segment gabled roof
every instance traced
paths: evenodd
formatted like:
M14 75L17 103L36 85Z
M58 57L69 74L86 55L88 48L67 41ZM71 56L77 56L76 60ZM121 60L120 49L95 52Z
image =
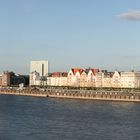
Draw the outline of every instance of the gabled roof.
M85 69L85 73L88 74L90 70L90 67L89 69Z
M78 72L79 72L80 74L86 70L79 68L78 68L73 68L71 69L74 75Z
M99 69L97 69L93 68L95 69L90 69L93 73L95 76L99 71Z
M80 73L80 76L84 71L87 75L91 69L91 71L92 71L95 76L99 71L99 69L94 68L90 69L92 68L87 69L83 70L85 69L77 68L73 68L71 69L74 75L78 72Z
M90 69L86 69L85 71L88 75L89 71L93 71L92 72L95 76L99 71L99 69L93 68L88 68Z
M114 73L117 72L121 77L121 72L119 71L115 71Z

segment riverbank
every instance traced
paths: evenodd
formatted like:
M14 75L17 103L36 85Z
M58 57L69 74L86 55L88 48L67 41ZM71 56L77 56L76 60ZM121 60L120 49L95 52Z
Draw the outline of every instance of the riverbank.
M31 90L27 89L23 90L0 90L0 94L9 95L26 96L44 97L57 98L75 99L79 99L94 100L112 101L117 101L134 102L140 102L140 92L135 92L117 91L113 91L98 90L100 91L94 90L81 90L63 89L30 89Z
M24 93L17 93L19 92L15 93L3 92L0 92L1 95L10 95L23 96L30 96L41 97L45 97L47 96L42 94L38 94Z

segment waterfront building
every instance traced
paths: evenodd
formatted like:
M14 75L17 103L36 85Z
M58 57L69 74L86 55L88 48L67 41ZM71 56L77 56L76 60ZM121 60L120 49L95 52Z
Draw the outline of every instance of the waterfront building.
M140 88L140 72L133 72L135 71L129 72L120 72L117 71L113 72L103 72L103 83L102 87L106 87L121 88Z
M102 87L112 87L112 82L113 72L104 71L102 72L103 74L103 80L102 78L103 82Z
M117 71L115 71L112 77L111 86L111 87L116 88L120 88L121 86L121 73Z
M67 74L68 76L67 72L55 72L51 74L47 77L47 85L50 86L67 86L67 82L68 84L67 79Z
M31 61L30 66L30 85L35 85L33 84L38 85L40 84L41 86L43 84L44 86L44 82L47 82L44 80L48 78L46 78L48 75L49 69L49 65L47 60L42 60L44 61ZM35 77L36 74L36 78L32 78Z
M4 71L2 74L1 76L0 74L0 86L19 86L19 84L28 85L29 85L29 76L28 75L24 75L16 74L13 72Z
M140 72L136 72L133 71L129 72L121 72L121 87L126 88L139 88L140 86Z
M30 73L30 85L39 85L37 86L41 85L41 81L39 73L35 71L34 71Z
M87 75L86 71L83 71L80 76L80 87L87 87L88 86Z
M0 86L2 86L2 75L0 75Z
M90 69L90 68L86 70L87 74L87 86L90 87L97 87L98 85L97 83L98 79L98 75L97 77L99 70L100 69Z
M140 72L135 72L135 81L136 79L135 86L136 88L140 88Z
M49 70L48 61L46 60L42 60L44 61L31 61L30 66L30 73L34 71L38 72L40 76L47 76Z
M96 75L96 79L95 83L96 87L103 87L103 80L104 76L103 72L99 71Z
M71 86L80 87L80 78L83 71L84 73L84 69L78 68L72 68L68 73L68 86Z
M68 72L68 84L69 86L82 87L96 87L96 86L97 76L96 78L98 71L99 73L99 69L92 69L88 68L90 69L73 68Z
M10 72L6 71L5 71L2 73L2 86L10 86L10 75L11 77Z
M96 87L103 88L101 87L112 88L140 88L140 72L133 72L135 71L127 72L120 72L116 71L112 72L109 72L106 70L99 71L99 69L91 68L87 69L79 68L71 68L68 73L64 72L55 72L48 75L48 63L45 64L45 62L39 61L40 62L34 61L36 62L32 61L31 64L31 70L29 71L33 71L30 74L30 85L35 85L40 86L40 85L59 86L64 86L83 87ZM45 67L47 67L47 71L46 72Z

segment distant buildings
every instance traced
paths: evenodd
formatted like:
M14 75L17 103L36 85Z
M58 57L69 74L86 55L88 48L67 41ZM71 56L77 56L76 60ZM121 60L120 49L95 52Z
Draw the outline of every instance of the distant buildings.
M6 71L5 70L2 74L1 81L2 79L1 84L3 86L10 86L10 76L11 76L10 72Z
M47 76L49 68L48 63L48 61L46 60L42 60L44 61L31 61L30 66L30 73L34 72L34 71L38 72L40 76Z
M0 73L0 87L2 84L2 75Z
M64 86L81 87L91 87L108 88L140 88L140 72L133 72L135 71L127 72L117 72L119 71L111 72L106 71L108 70L98 71L100 70L95 68L91 69L86 69L76 68L72 68L68 73L64 75L61 73L59 72L58 74L57 72L52 74L47 77L47 85L52 86Z
M30 66L30 85L46 85L46 78L48 75L49 68L48 63L48 61L46 60L42 60L44 61L31 61Z
M99 69L84 69L86 70L79 68L72 68L68 73L67 81L67 85L69 86L84 87L95 87L96 85L96 76L99 71Z
M66 72L56 72L52 73L48 76L47 81L47 85L54 86L67 86L67 77L68 73Z
M106 70L100 70L96 68L82 69L84 68L73 68L68 71L70 72L56 72L48 74L48 61L33 61L31 62L30 75L30 83L31 87L33 85L39 86L41 85L48 86L63 86L82 87L87 87L112 88L140 88L140 72L133 72L135 71L127 72L119 72L117 71L113 72L109 72Z
M47 60L45 61L31 61L30 68L30 86L60 86L79 87L88 87L107 88L140 88L140 72L136 72L132 71L128 72L120 72L116 71L114 72L109 72L106 70L100 70L97 68L91 68L87 69L79 68L72 68L67 72L59 72L49 73L49 69L48 62ZM28 76L18 75L12 72L4 71L0 76L0 86L9 86L18 85L22 83L27 84L28 86L29 82Z
M0 75L0 86L17 86L22 83L26 85L35 86L59 86L78 87L88 87L107 88L140 88L140 72L131 71L127 72L118 72L120 71L109 72L106 70L100 70L97 68L91 68L87 69L79 68L72 68L67 72L59 72L49 73L49 67L48 62L49 61L46 60L42 61L31 61L30 66L30 75L28 76L16 74L12 72L5 71L1 74Z
M121 72L121 87L126 88L124 87L133 88L140 88L140 72L136 72L132 71L133 72Z
M29 85L29 76L25 75L21 75L13 73L14 72L4 71L0 76L0 86L5 86L3 87L12 86L20 86L18 85L22 83L24 85Z

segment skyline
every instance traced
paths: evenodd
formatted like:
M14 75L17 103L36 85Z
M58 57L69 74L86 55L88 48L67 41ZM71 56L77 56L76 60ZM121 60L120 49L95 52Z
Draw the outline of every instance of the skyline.
M114 69L123 70L132 70L130 69L140 70L140 64L139 62L140 58L139 49L140 42L139 38L140 34L140 1L136 0L132 1L128 0L114 2L113 0L110 0L105 3L100 0L76 0L78 1L71 0L66 2L65 0L44 0L26 0L22 1L16 0L11 1L8 0L4 1L0 1L0 16L1 20L0 27L1 32L0 33L0 71L7 70L11 70L20 73L29 73L29 69L30 61L35 60L48 60L50 64L50 71L68 71L72 67L81 67L85 68L92 67L103 69L116 70Z

